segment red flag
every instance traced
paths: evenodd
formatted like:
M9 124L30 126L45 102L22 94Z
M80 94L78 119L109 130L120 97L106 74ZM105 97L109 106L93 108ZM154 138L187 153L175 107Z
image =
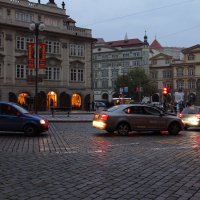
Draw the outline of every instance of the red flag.
M40 43L39 46L39 67L40 69L44 69L46 66L46 44L44 43Z
M35 44L33 43L29 43L27 44L28 56L28 68L33 69L35 67L34 52L34 48Z

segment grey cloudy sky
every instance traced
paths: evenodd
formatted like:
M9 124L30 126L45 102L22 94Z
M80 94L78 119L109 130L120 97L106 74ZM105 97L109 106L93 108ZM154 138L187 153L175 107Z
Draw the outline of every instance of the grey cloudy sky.
M104 38L105 41L122 40L127 32L127 34L129 39L136 38L143 40L144 35L146 30L148 38L148 42L150 43L156 38L164 46L189 47L200 43L200 16L199 12L200 4L200 0L54 0L58 7L61 7L61 3L64 1L66 5L66 14L76 21L76 26L84 28L92 29L92 35L96 38ZM41 4L45 4L50 0L41 0ZM38 2L38 0L28 0L32 2Z

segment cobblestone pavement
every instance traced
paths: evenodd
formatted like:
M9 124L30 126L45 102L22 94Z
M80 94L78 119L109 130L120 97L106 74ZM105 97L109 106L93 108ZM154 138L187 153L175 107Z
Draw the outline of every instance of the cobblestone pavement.
M154 133L133 133L129 136L125 137L106 134L102 131L92 128L91 123L79 123L51 123L51 127L48 133L35 137L26 137L20 134L0 134L0 155L1 159L0 166L0 199L17 200L47 200L51 199L72 200L148 200L200 200L200 133L194 130L183 132L176 136L171 136L165 133L158 135Z

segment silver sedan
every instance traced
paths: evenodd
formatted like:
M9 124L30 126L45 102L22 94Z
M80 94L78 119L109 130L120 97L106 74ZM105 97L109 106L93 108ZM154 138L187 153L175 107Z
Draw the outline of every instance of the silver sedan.
M94 114L93 122L93 127L104 130L111 133L117 131L121 135L127 135L131 131L167 131L171 134L178 134L184 127L181 119L176 116L170 115L166 113L155 107L146 105L136 104L124 104L120 105L114 106L105 111L98 112Z

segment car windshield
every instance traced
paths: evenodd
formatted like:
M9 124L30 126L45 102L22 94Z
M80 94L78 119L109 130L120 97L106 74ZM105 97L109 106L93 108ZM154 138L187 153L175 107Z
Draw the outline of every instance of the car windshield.
M117 105L112 107L108 109L107 108L107 112L113 112L121 108L122 105Z
M195 114L199 112L200 110L200 108L193 106L189 107L188 107L184 109L182 113L185 114Z
M16 104L12 105L20 112L24 114L28 114L30 112L28 111L24 108Z

